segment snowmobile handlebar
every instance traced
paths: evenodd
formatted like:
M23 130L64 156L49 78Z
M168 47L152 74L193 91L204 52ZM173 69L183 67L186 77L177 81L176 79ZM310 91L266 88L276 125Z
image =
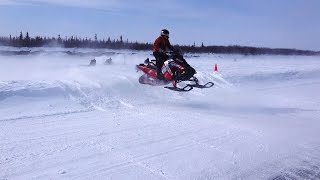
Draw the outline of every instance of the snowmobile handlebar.
M182 53L176 50L172 50L174 51L169 51L165 52L165 54L168 58L169 56L169 59L178 58L183 58L183 57Z
M189 66L189 65L186 61L183 56L183 52L182 54L181 50L172 50L174 51L170 51L166 52L167 60L172 59L177 62L180 63L184 64Z

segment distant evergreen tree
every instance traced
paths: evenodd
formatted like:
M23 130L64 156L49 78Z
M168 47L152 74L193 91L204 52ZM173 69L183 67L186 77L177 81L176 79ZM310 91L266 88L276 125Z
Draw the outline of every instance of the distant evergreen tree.
M22 41L23 41L23 34L24 33L20 32L19 40Z
M30 37L28 32L26 32L26 35L23 41L23 46L26 47L30 47L31 46L30 41Z
M59 33L57 41L60 46L62 43L62 39L60 35Z

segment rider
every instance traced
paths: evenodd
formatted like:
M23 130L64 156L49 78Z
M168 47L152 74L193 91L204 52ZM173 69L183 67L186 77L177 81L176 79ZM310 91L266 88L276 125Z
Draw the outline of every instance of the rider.
M156 60L157 74L157 78L161 80L163 80L164 79L161 69L165 61L167 60L168 56L166 55L166 51L169 50L173 51L174 49L170 43L169 38L169 31L166 29L162 29L161 32L160 36L155 40L153 50L153 55L155 56Z

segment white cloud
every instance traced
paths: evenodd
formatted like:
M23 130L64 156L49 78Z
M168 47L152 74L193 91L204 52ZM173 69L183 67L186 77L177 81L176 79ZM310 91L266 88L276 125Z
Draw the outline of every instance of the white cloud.
M103 10L119 14L127 14L138 13L145 17L153 17L157 19L165 18L166 19L171 18L197 19L207 17L208 12L202 11L197 10L192 7L188 7L187 4L180 0L159 0L155 1L139 0L0 0L0 5L29 5L27 6L33 5L38 6L45 5L49 5L69 7L75 7L92 9Z
M65 6L75 7L94 8L102 9L106 8L107 9L112 8L116 8L120 7L122 3L120 1L114 0L109 0L105 1L101 0L92 0L88 1L82 0L1 0L0 3L0 5L36 5L47 4Z
M195 15L199 16L203 12L195 12L195 10L184 6L184 3L177 0L160 0L156 1L136 0L0 0L0 5L41 5L45 4L72 7L77 7L95 9L103 10L122 11L131 10L150 15L154 14L158 16L161 15L165 16L184 17L194 17Z
M0 3L0 5L16 5L17 3L15 1L11 0L1 0Z
M0 0L0 4L7 5L30 5L49 4L53 5L70 6L78 7L91 8L103 9L118 8L130 8L130 7L134 8L145 9L143 8L159 7L163 6L164 3L166 8L168 8L169 0L162 0L155 2L150 2L143 0L90 0L89 1L83 0Z

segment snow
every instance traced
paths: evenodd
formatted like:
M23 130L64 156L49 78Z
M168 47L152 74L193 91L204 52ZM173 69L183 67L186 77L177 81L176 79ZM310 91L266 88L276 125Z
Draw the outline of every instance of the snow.
M91 56L95 51L76 48L76 52L90 52L90 54L72 56L61 53L46 53L50 51L64 51L43 48L41 53L36 55L0 56L0 179L295 179L320 179L320 95L320 58L308 56L251 56L206 54L186 55L188 62L198 71L197 76L201 82L213 81L216 85L210 89L195 89L189 92L174 92L159 86L142 85L137 82L142 72L136 72L135 65L143 62L147 57L152 58L151 52L106 51L111 55ZM98 65L92 67L86 66L95 57ZM104 61L111 56L113 63L105 66ZM218 65L219 73L213 72L214 64Z

